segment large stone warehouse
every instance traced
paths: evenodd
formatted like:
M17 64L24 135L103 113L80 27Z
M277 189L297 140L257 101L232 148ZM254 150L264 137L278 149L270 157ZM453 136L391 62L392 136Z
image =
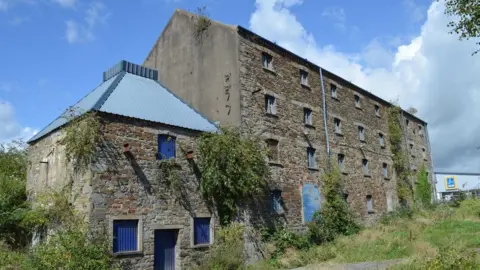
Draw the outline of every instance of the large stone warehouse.
M75 173L66 158L65 147L61 142L70 117L63 115L56 119L29 141L29 168L27 186L33 197L48 189L70 187L72 204L82 213L92 229L106 227L113 240L112 250L119 259L130 262L137 269L184 269L202 259L210 244L214 242L216 216L198 194L198 178L191 160L184 153L195 153L196 139L202 132L216 132L218 126L237 126L262 138L270 150L269 161L273 182L267 215L275 216L293 230L303 230L315 211L321 208L322 194L322 174L327 167L328 157L338 163L346 183L344 196L352 210L366 223L374 222L379 216L397 207L396 179L389 140L387 113L390 103L240 26L226 25L177 9L141 67L124 61L105 72L103 82L73 107L82 113L96 111L102 123L102 148L86 172ZM401 116L404 144L412 172L424 164L429 172L433 172L426 122L403 110ZM158 179L158 159L175 158L181 169L181 176L185 183L184 195L188 198L187 204L177 202Z

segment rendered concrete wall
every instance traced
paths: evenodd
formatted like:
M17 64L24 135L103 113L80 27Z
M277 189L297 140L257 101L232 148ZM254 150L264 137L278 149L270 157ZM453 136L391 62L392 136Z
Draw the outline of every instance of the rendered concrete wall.
M239 70L238 63L238 40L236 34L236 30L232 27L212 21L208 28L196 34L199 17L193 14L177 9L168 24L142 65L159 70L159 79L166 87L208 118L213 121L219 121L223 125L237 125L240 121L240 108L238 84L238 74Z

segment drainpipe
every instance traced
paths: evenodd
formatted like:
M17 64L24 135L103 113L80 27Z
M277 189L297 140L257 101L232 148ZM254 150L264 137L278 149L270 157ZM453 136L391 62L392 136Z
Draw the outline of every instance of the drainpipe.
M325 134L327 150L328 162L330 168L330 156L331 154L329 142L328 131L327 119L326 102L325 93L323 76L322 69L323 68L319 67L320 78L321 82L322 96L323 102L323 106L324 126Z

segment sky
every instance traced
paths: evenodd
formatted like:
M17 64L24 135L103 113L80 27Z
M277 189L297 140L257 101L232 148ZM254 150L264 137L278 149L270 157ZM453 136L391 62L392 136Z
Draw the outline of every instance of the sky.
M435 169L464 172L480 172L480 141L476 135L480 133L480 87L480 54L470 55L476 49L475 40L459 41L457 36L449 34L448 22L454 18L444 15L444 1L414 0L377 0L361 1L339 0L150 0L0 0L0 142L8 142L14 139L28 139L102 82L102 72L121 60L127 60L141 65L176 8L192 11L204 6L209 17L227 24L241 25L362 87L386 100L397 100L403 108L413 107L418 110L417 116L427 121L434 160Z

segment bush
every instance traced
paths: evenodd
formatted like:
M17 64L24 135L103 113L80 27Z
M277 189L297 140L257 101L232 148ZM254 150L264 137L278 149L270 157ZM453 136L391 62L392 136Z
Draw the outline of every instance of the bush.
M217 231L217 238L208 255L201 265L196 268L199 270L230 270L245 269L244 235L244 226L238 223L232 223L227 226Z
M262 240L269 243L273 245L273 249L271 253L272 258L276 258L284 253L288 248L292 249L303 250L312 246L307 235L303 235L295 233L291 231L284 227L279 228L269 229L262 230Z
M410 219L412 218L414 213L412 209L408 207L400 207L395 210L395 211L387 213L381 217L380 222L381 223L385 225L390 225L396 221L396 220L405 219Z
M480 265L477 258L477 254L473 251L467 250L458 250L454 248L450 247L440 249L438 253L435 257L431 258L427 258L423 257L415 259L407 264L394 268L397 269L416 269L445 270L468 270L479 269Z
M459 191L455 193L454 194L452 200L450 201L450 205L453 207L459 207L461 203L465 200L466 200L467 196L465 192L463 191Z
M480 200L478 199L468 199L461 202L460 203L459 209L457 211L458 214L464 217L473 217L480 218Z
M323 181L323 186L325 201L320 212L315 213L312 222L308 224L309 232L309 237L312 242L316 244L319 244L332 241L339 235L350 235L359 232L360 228L349 209L346 201L342 198L341 193L343 187L342 182L341 175L338 169L334 168L327 174L322 177Z

